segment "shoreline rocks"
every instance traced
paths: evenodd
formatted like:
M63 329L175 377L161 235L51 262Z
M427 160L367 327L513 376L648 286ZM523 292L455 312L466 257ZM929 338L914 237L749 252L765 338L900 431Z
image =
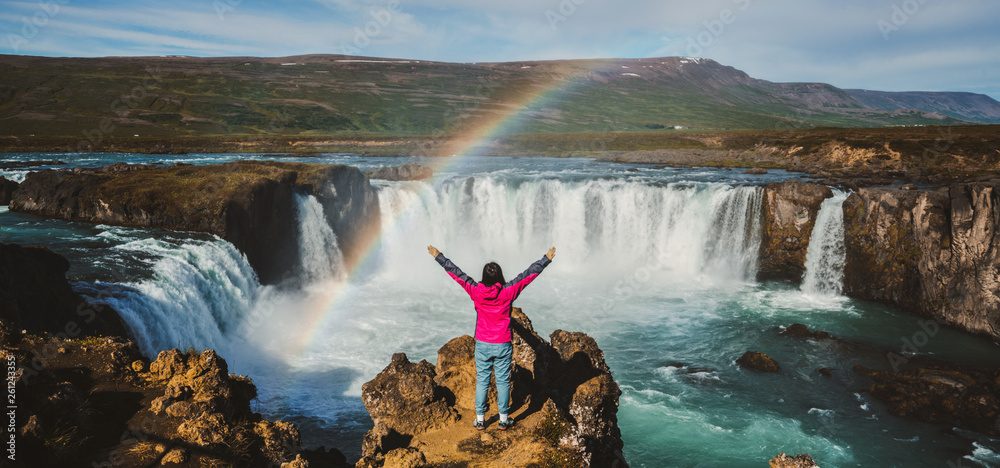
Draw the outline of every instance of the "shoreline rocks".
M17 343L7 340L0 341L0 354L13 355L20 369L16 374L18 445L18 466L154 466L159 463L189 463L193 466L213 466L221 464L254 467L266 467L311 460L328 463L322 466L348 467L341 453L335 450L302 450L299 432L294 424L282 421L268 421L251 411L250 402L258 393L250 378L229 373L227 362L211 350L182 352L176 349L161 352L155 361L149 362L132 342L116 338L70 340L54 337L27 336Z
M886 403L889 414L915 419L929 423L942 425L948 428L960 427L995 437L1000 435L1000 368L988 369L967 369L950 363L936 362L923 358L902 370L886 371L875 370L856 365L853 371L872 379L873 383L868 390L871 395Z
M747 351L739 358L735 362L742 367L762 372L772 373L780 371L780 366L778 362L769 356L761 352L755 351Z
M334 231L348 263L355 261L363 249L362 243L378 230L380 217L376 191L358 169L346 166L279 162L238 161L219 165L158 167L117 163L103 168L68 171L48 170L29 174L14 194L10 210L75 221L205 232L217 235L229 241L245 254L263 283L277 283L298 269L299 248L296 194L315 196L322 206L327 221Z
M794 457L781 453L769 462L770 468L819 468L813 460L808 454L800 454Z

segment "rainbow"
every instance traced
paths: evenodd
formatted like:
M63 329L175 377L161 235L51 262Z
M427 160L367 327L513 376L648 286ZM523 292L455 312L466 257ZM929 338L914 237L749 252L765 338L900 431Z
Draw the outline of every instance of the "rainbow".
M577 68L566 73L551 73L549 81L543 84L536 83L528 89L517 90L513 99L506 100L505 106L511 110L507 112L479 112L469 118L473 120L464 124L451 135L444 137L427 151L429 155L443 156L430 165L436 174L459 165L473 154L474 150L502 136L516 133L526 112L531 109L543 107L550 102L559 102L584 80L577 79L595 71L597 67L606 67L606 64ZM350 281L357 273L373 265L373 255L381 235L372 235L358 248L359 252L342 282L330 289L331 292L314 299L308 304L300 334L293 342L292 356L299 356L307 352L320 335L319 331L325 328L325 323L335 310L337 303L350 295ZM408 204L388 215L394 220L409 209ZM383 219L388 216L383 212Z

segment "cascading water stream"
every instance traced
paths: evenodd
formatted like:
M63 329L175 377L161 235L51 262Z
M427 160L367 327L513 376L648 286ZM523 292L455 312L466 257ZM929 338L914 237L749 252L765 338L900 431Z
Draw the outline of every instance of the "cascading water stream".
M142 239L125 243L116 248L135 252L137 256L153 256L152 277L138 282L119 284L105 284L95 295L90 295L91 300L108 304L119 313L141 350L148 356L154 356L161 350L179 347L215 348L221 353L229 349L229 341L225 336L228 330L236 326L253 303L260 286L256 274L239 251L230 243L220 239L209 241L190 240L180 243L156 239Z
M299 237L300 261L302 268L301 280L308 284L344 275L345 271L343 256L333 229L327 221L322 206L314 196L296 194L299 225Z
M105 284L90 291L81 291L93 301L106 303L119 312L143 352L150 357L162 350L177 347L215 348L220 352L232 351L233 334L239 329L243 320L259 305L256 299L262 295L272 300L279 292L261 286L254 271L244 255L228 242L217 238L212 241L190 239L182 242L153 239L139 239L119 245L118 249L135 252L136 256L153 258L152 277L142 281L119 284ZM321 204L312 195L296 195L299 229L301 280L304 285L339 278L344 274L343 257L332 229L326 220Z
M805 294L824 296L839 296L842 292L845 257L844 238L844 227L842 206L848 195L840 191L835 191L833 197L824 200L818 213L810 239L806 258L805 267L801 289Z

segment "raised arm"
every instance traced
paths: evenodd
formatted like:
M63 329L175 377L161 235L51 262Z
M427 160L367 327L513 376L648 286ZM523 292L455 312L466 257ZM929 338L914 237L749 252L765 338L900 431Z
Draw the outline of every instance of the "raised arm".
M442 267L443 267L450 277L460 284L467 293L471 294L472 289L478 283L466 274L456 265L448 259L436 248L432 246L428 246L428 251Z
M534 280L551 262L555 254L555 247L552 247L542 258L532 264L524 271L508 283L504 285L504 290L509 291L512 295L511 300L516 299L524 288Z

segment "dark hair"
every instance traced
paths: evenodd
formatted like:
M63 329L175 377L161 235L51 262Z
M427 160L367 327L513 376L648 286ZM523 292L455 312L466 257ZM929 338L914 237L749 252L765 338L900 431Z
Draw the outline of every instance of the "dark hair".
M500 265L495 262L489 262L483 266L482 280L481 282L487 286L491 286L495 284L500 284L501 286L506 283Z

